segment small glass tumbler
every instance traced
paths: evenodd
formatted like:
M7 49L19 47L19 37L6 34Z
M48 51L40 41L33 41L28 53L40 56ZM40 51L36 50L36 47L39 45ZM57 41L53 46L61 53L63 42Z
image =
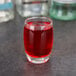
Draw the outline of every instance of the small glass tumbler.
M27 18L25 21L24 32L24 41L25 53L27 57L28 60L32 63L39 64L44 63L48 61L51 53L52 52L53 40L53 23L51 19L46 17L29 17L31 18Z

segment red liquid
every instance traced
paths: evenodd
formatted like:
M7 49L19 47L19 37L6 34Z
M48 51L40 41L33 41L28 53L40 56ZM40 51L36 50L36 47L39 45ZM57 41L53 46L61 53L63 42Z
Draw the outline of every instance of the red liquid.
M24 45L26 50L25 51L28 55L35 58L39 58L48 56L52 51L53 39L53 27L51 26L46 30L47 29L43 30L32 30L28 29L25 25L24 30ZM44 26L48 25L48 23L47 22L43 22L45 25ZM27 24L32 24L33 22L30 23L30 22ZM35 26L36 26L36 25L35 24ZM40 26L41 26L41 25L40 24Z

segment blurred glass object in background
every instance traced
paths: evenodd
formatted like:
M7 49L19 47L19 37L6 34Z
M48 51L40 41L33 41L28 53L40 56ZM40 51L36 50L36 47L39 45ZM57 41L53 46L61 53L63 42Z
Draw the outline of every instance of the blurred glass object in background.
M51 3L50 11L49 14L50 12L50 17L55 19L62 20L75 20L76 18L76 0L52 0Z
M13 4L11 0L0 0L0 22L5 22L10 20L14 18L14 15Z
M16 0L16 7L19 14L23 17L36 16L47 16L48 14L48 0Z

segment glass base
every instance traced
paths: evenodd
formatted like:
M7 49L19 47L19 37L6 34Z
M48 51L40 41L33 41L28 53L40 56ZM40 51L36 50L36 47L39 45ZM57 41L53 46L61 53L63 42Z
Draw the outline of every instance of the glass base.
M12 10L7 10L5 11L0 11L0 24L2 22L6 22L10 20L14 19L14 14Z
M51 18L59 20L64 20L65 21L72 20L76 20L76 17L74 16L69 15L63 16L64 15L60 16L55 14L53 14L51 12L50 17Z
M49 59L50 56L45 57L41 58L36 58L30 57L30 56L26 54L28 61L35 64L39 64L46 63Z
M0 23L9 21L10 20L14 19L14 16L9 16L8 18L6 17L1 17L0 19Z

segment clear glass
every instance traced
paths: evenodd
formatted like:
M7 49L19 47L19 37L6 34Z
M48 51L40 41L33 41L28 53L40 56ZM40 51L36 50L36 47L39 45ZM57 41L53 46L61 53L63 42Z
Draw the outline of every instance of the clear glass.
M76 0L52 0L51 3L50 13L49 11L50 15L50 17L55 19L62 20L75 20L76 18Z
M30 17L32 18L28 18L25 20L24 33L24 41L25 53L27 57L28 60L32 63L39 64L44 63L48 61L52 51L53 41L53 24L51 19L46 17Z
M37 16L47 16L48 14L48 0L16 0L16 5L18 13L23 17Z
M10 20L14 18L14 15L13 4L11 0L0 0L0 22L5 22Z

